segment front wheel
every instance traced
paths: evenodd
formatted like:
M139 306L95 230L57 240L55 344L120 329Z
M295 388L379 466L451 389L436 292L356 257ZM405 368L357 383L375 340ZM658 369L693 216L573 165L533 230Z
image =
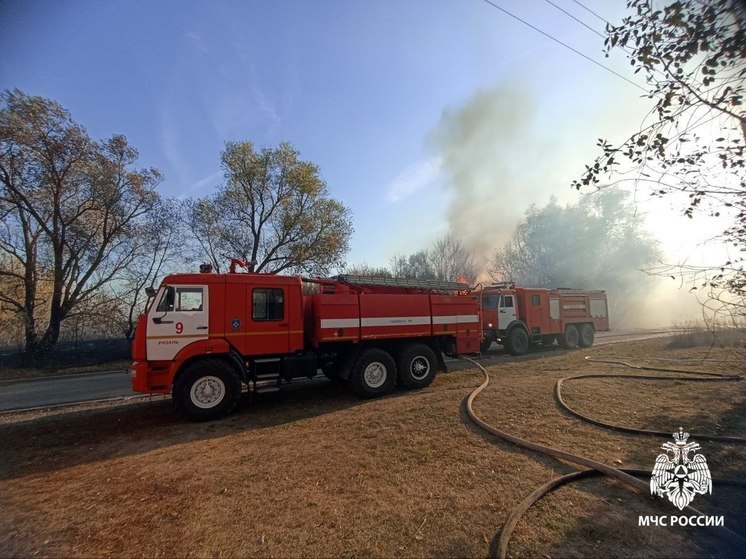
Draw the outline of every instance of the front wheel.
M396 383L396 368L393 358L385 351L375 348L369 348L361 352L352 368L348 381L353 392L362 398L372 398L382 396L392 391Z
M241 392L241 381L234 368L219 359L203 359L187 366L177 379L173 386L172 395L174 403L179 412L187 419L191 421L206 421L216 419L230 413L237 405Z
M398 378L401 385L408 389L418 389L423 388L431 384L436 374L437 365L437 361L435 353L430 347L424 344L412 344L404 348L399 355L398 364Z
M518 356L525 354L527 352L529 344L529 340L527 332L521 327L514 327L508 335L506 342L506 349L511 355Z

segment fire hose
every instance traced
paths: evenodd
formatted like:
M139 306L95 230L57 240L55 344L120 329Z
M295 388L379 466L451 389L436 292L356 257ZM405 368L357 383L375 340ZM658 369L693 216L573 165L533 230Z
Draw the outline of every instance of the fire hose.
M536 502L548 493L565 484L592 476L603 475L611 477L636 490L645 493L650 491L650 484L634 476L646 476L651 474L646 470L615 468L589 458L537 443L515 436L494 427L477 416L473 409L473 403L478 394L488 386L490 378L486 370L477 362L469 358L464 358L482 371L484 375L483 383L471 392L466 401L466 411L472 421L486 431L499 438L526 449L589 468L559 477L539 487L518 505L507 518L500 531L496 546L496 556L503 559L507 556L507 550L511 535L522 515ZM562 398L562 386L565 381L593 378L629 378L651 380L677 380L707 382L737 381L743 378L739 375L735 375L674 369L664 369L630 364L621 360L601 359L586 357L589 362L603 362L648 371L662 371L668 373L678 373L678 376L651 375L608 375L598 374L578 375L559 379L555 386L555 396L562 407L572 415L598 426L628 433L669 437L671 433L631 428L598 421L588 417L570 408ZM693 434L692 437L708 440L740 444L746 444L746 438ZM742 546L746 544L746 538L727 528L720 527L724 537ZM725 485L746 485L746 481L717 481ZM688 505L685 510L697 515L704 515L700 511Z

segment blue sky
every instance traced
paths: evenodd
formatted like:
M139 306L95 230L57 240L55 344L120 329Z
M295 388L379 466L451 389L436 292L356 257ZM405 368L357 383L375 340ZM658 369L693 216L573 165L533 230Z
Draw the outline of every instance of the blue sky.
M386 266L393 254L414 252L450 230L486 254L502 242L530 203L546 204L552 194L569 203L578 198L569 185L595 153L596 137L620 137L647 112L640 90L528 28L480 0L238 1L75 1L3 0L0 4L0 89L15 88L59 101L96 139L123 132L140 152L142 165L159 167L166 177L159 190L170 196L207 196L221 180L219 157L225 140L250 140L260 147L291 141L304 158L318 163L332 195L353 209L355 231L348 260ZM543 0L494 2L633 80L624 57L602 58L602 39ZM609 21L618 21L624 13L624 1L583 2ZM572 0L552 0L600 32L604 24Z

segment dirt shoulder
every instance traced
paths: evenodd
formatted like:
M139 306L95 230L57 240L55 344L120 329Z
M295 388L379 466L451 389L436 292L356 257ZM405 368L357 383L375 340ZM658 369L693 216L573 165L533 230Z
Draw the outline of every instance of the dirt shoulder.
M317 383L243 402L238 412L220 422L185 424L172 412L169 399L114 405L90 405L45 412L0 415L0 503L3 508L0 556L200 556L268 556L483 557L489 554L493 538L513 507L541 484L574 468L562 462L524 451L486 435L470 423L463 410L464 398L483 380L480 372L466 370L439 376L429 389L360 402L332 383ZM586 363L584 355L679 359L693 369L736 372L726 350L711 351L707 363L691 359L705 355L702 349L668 351L661 339L500 362L489 369L493 381L474 405L484 419L509 432L613 464L651 469L663 439L626 435L585 424L558 410L552 391L557 378L581 372L620 372L615 367ZM564 488L536 504L519 524L509 553L513 557L725 556L734 551L703 528L690 530L637 527L638 514L674 514L673 506L595 479ZM675 430L682 424L687 430L746 436L746 389L743 382L709 384L668 381L654 385L638 381L619 386L609 379L569 383L566 396L578 409L632 426ZM709 513L726 515L726 524L745 533L746 503L742 490L726 490L715 485L712 496L698 496L694 504ZM746 478L746 447L700 442L714 476Z

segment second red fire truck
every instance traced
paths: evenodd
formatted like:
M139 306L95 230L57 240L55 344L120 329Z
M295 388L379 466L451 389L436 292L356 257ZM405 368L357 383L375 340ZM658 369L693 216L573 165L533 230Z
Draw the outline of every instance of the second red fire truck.
M475 292L479 296L482 313L483 337L481 344L482 352L487 351L494 341L500 344L512 355L523 355L531 344L552 345L556 340L563 348L589 347L594 343L595 332L609 330L607 300L605 291L591 291L568 289L525 288L506 284L487 286Z

